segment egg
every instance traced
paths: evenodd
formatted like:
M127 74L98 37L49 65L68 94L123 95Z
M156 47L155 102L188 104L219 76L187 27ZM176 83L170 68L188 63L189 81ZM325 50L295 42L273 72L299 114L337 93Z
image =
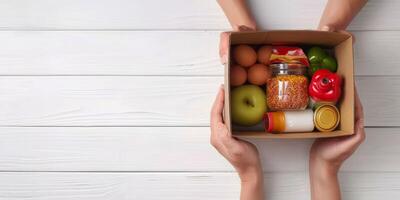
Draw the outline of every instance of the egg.
M233 50L233 57L236 63L244 67L249 67L255 64L257 60L257 54L255 50L251 47L248 45L237 45Z
M265 46L260 47L257 52L258 60L259 63L266 65L268 65L270 61L270 57L272 52L272 47L270 46L265 45Z
M248 80L251 84L258 85L262 85L266 84L267 80L271 78L271 73L270 69L266 65L260 64L255 64L249 68L247 75Z
M245 83L247 78L247 74L246 70L242 67L238 65L232 65L230 69L230 84L233 86L239 86Z

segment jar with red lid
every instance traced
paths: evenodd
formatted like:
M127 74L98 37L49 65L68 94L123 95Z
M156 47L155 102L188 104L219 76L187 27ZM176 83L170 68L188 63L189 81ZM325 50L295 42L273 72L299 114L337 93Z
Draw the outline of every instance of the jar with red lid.
M268 108L272 111L287 110L303 110L307 108L309 100L308 91L308 79L306 75L308 67L304 65L298 64L293 64L279 63L277 64L272 64L270 65L272 72L272 78L268 80L267 85L267 104Z

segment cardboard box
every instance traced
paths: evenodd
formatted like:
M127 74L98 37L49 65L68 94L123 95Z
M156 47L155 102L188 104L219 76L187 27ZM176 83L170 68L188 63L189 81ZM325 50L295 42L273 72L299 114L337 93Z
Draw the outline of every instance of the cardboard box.
M340 112L340 123L337 129L332 132L317 132L319 131L300 133L268 133L264 131L252 131L246 130L244 131L232 130L230 111L230 85L229 75L230 61L225 67L225 111L224 115L225 123L235 136L247 138L310 138L333 137L349 135L354 134L354 72L353 49L353 39L350 33L340 32L342 33L305 30L280 30L278 31L248 32L231 32L229 39L229 46L241 44L258 45L265 45L282 44L292 46L296 46L317 45L333 49L336 58L338 63L338 68L337 72L343 79L343 90L341 99L337 106ZM231 61L231 52L227 56Z

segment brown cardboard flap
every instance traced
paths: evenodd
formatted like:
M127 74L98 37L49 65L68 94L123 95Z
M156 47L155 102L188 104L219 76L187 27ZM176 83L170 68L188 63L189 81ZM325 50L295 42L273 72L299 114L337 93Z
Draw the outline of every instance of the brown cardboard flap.
M259 31L249 32L231 32L231 44L235 45L236 44L278 44L282 43L287 44L296 44L300 45L307 44L319 45L328 46L332 47L350 38L351 36L350 34L334 32L319 31L307 30L275 30L277 31L257 32Z
M354 75L353 51L352 44L352 39L350 38L336 46L334 49L336 58L338 62L338 68L337 72L343 79L343 87L342 96L338 107L341 114L339 129L353 134L354 132Z
M329 132L318 132L298 133L279 133L279 134L260 132L248 132L242 131L244 132L234 132L233 135L238 137L241 138L265 138L263 139L272 138L291 139L312 138L313 138L336 137L349 135L349 133L344 131L338 130L337 131Z

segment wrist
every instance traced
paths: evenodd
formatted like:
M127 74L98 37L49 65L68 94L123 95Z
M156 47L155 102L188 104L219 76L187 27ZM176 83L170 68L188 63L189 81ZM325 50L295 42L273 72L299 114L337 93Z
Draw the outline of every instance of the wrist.
M263 181L263 171L261 165L257 165L257 166L248 167L244 169L238 170L238 172L240 179L242 183L259 183Z
M339 170L340 166L340 165L328 162L321 159L312 159L311 157L309 164L309 168L310 178L316 180L320 182L325 182L333 179L337 179L337 174Z

